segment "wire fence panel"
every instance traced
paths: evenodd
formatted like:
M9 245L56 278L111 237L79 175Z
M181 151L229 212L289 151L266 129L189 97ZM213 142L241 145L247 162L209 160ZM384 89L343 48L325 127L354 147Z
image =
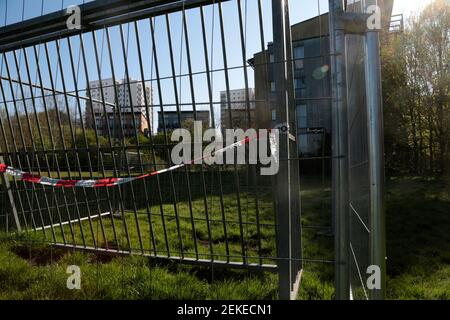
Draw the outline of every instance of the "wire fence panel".
M384 290L369 291L366 281L368 266L378 265L384 270L382 129L379 72L378 31L350 29L345 12L362 13L377 1L346 2L330 0L331 15L322 15L319 0L317 17L291 26L289 6L297 3L279 0L222 0L148 1L99 0L80 5L81 24L70 27L68 10L61 10L42 16L0 28L0 203L4 209L0 214L0 229L7 232L27 232L56 246L120 254L135 254L205 265L219 265L275 271L279 273L280 299L296 298L304 261L335 266L336 298L382 298ZM262 175L261 154L276 161L277 171L271 175ZM303 238L314 242L304 258ZM335 238L335 257L328 249L333 231ZM209 156L205 154L212 141L214 148ZM221 155L226 163L214 163ZM252 162L252 151L260 161ZM183 161L176 162L176 150ZM300 192L300 175L304 183Z
M367 145L368 137L366 97L360 93L365 91L365 82L364 63L365 59L364 40L364 36L347 36L347 45L355 50L350 50L347 59L352 62L347 65L348 93L347 97L348 101L349 143L349 200L350 212L349 225L350 265L350 280L352 293L354 299L368 298L365 285L366 270L370 263L370 222L369 157Z
M201 0L128 2L116 0L108 2L108 16L104 11L105 1L94 1L80 6L83 16L81 29L67 29L65 11L4 27L0 44L0 129L0 153L3 165L1 203L5 208L0 217L0 227L8 232L24 230L58 246L117 253L134 253L195 263L275 270L288 259L289 263L288 299L301 268L299 185L298 161L280 161L289 178L289 213L273 210L281 201L273 197L272 177L260 175L261 166L234 161L226 164L185 163L176 167L171 155L179 141L172 139L174 130L181 127L195 137L187 144L193 149L186 154L191 159L205 160L195 147L205 148L208 143L196 139L195 134L211 127L220 132L229 129L271 129L258 120L256 106L272 103L286 109L278 115L276 124L286 123L296 129L291 51L276 51L277 62L264 61L260 63L265 69L271 63L282 63L289 77L277 77L282 105L268 97L260 101L255 98L255 89L265 93L270 88L255 88L255 64L250 62L256 53L266 51L268 41L275 46L291 42L288 22L282 22L290 13L282 1L209 1ZM245 149L247 161L251 148L245 136L225 143L222 147L238 142L237 146L223 152L225 159ZM278 151L288 158L297 158L295 132ZM280 259L280 246L285 246L281 236L287 237L289 244Z
M348 33L346 37L346 59L348 140L349 210L348 230L349 258L349 278L351 299L382 299L384 295L385 283L384 284L385 261L383 191L384 172L383 155L383 123L381 99L381 91L380 58L378 30L368 30L362 35ZM379 13L383 12L382 23L390 20L391 1L380 2L375 1L361 1L347 7L347 12L358 13L367 13L371 6L378 5ZM376 280L369 280L375 269L374 275ZM390 13L387 20L385 11ZM387 26L380 26L379 28L387 28Z

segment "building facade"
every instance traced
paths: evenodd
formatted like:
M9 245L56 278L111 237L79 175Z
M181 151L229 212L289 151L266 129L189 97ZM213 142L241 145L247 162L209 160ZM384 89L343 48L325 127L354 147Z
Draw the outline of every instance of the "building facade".
M151 134L151 127L153 118L152 105L152 90L150 86L143 86L141 81L130 79L128 84L125 79L113 81L113 79L105 79L101 81L93 81L89 82L88 94L92 100L92 105L89 100L86 104L85 118L87 127L93 129L96 127L100 135L108 135L108 123L110 132L112 136L118 136L122 134L126 137L131 137L135 135L136 131L145 135ZM120 112L120 118L115 106L117 92L118 105ZM148 104L148 115L147 113L146 100ZM105 105L102 104L104 99Z
M301 158L331 156L331 86L329 30L329 17L327 13L291 26L291 34L294 65L294 83L296 106L297 138L299 154ZM257 128L267 128L277 126L277 122L274 103L276 91L273 72L276 66L271 43L269 43L265 52L256 53L248 63L253 66L255 79L256 121ZM393 0L379 0L377 4L381 6L382 29L389 30L393 5ZM346 10L350 12L360 12L363 2L356 0L347 2Z
M245 130L249 128L255 128L255 90L252 88L248 88L248 92L244 89L229 90L229 102L227 91L221 91L220 94L221 116L221 125L222 129L233 128L241 128ZM230 122L230 110L231 112L231 125ZM250 115L250 122L249 119L249 113Z
M297 138L299 153L302 157L326 155L330 153L331 109L330 67L328 27L328 14L320 16L291 26L294 67L294 82L297 123ZM277 125L275 106L272 102L276 100L276 90L273 73L276 66L273 53L272 43L269 43L265 52L258 53L248 62L253 66L255 74L256 123L258 128L270 128Z
M194 121L194 111L180 111L178 114L178 111L164 111L164 113L158 111L158 133L164 132L164 127L168 131L172 131L187 126L186 121ZM201 121L204 128L211 128L210 110L199 110L195 112L197 121ZM163 114L165 115L163 119Z

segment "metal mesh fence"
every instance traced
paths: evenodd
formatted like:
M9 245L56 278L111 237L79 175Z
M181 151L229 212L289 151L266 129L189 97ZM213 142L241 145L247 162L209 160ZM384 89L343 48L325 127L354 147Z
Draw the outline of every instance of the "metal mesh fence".
M362 35L351 34L346 35L346 76L348 136L349 214L348 226L349 260L349 272L350 294L352 299L379 299L383 297L384 287L368 288L369 266L376 266L381 270L385 270L383 261L385 261L384 242L382 233L384 229L382 202L383 160L383 136L382 124L380 70L378 31L368 32ZM368 13L371 6L378 5L379 14L383 10L388 10L392 3L374 1L359 1L347 7L347 11L354 13ZM382 22L391 20L383 17ZM379 279L380 284L385 280ZM384 277L381 273L377 277Z
M347 36L347 45L355 50L350 50L347 57L348 61L352 61L347 70L348 88L348 104L349 160L349 231L350 261L350 281L353 298L358 299L363 298L367 298L365 279L367 268L370 264L370 196L369 157L367 144L368 138L366 99L365 95L360 93L365 92L364 51L364 36Z
M353 298L368 298L363 279L367 266L373 263L374 239L372 235L373 197L370 152L369 111L365 84L367 63L365 37L360 35L345 35L345 66L347 105L346 131L336 131L336 104L341 101L339 97L333 101L337 71L333 73L339 53L334 53L328 16L322 15L319 2L318 16L298 26L289 24L289 1L237 0L135 1L91 1L83 6L83 27L79 30L66 30L67 13L63 11L2 28L0 43L0 156L3 163L36 177L46 176L49 185L25 182L17 176L2 175L0 229L8 232L23 231L33 233L56 246L78 249L142 255L204 265L222 265L279 272L280 298L294 298L304 261L329 269L334 263L339 277L342 265L349 274ZM195 120L202 121L202 129L269 129L282 125L290 129L281 133L278 148L280 170L274 178L260 175L260 166L234 163L223 165L187 164L174 170L171 152L178 142L171 139L174 128L183 128L195 135ZM108 188L59 188L51 185L55 181L126 179L151 172L159 174ZM338 207L348 207L348 223L342 228ZM342 163L348 161L348 173L335 176ZM340 248L350 251L348 264L343 263ZM341 137L348 137L346 148L337 148ZM190 146L205 148L205 142L191 141ZM333 230L337 249L334 256L331 249ZM307 239L310 247L304 248L302 239ZM240 148L249 152L249 145L243 144ZM226 155L238 153L235 147ZM189 158L199 158L194 152ZM346 9L359 8L353 4Z
M2 211L0 228L9 232L19 231L30 232L57 246L86 250L140 254L198 264L253 268L280 272L281 297L289 298L302 266L300 252L300 209L298 205L298 163L285 160L295 157L295 141L280 147L282 173L288 177L288 204L273 195L272 177L259 175L260 166L235 163L223 165L185 165L174 171L170 152L178 142L171 140L174 128L183 128L195 134L195 120L202 121L203 129L212 128L219 130L239 128L271 129L256 122L256 105L273 103L279 110L277 122L295 124L292 79L279 77L274 81L278 89L278 99L257 100L253 88L264 93L268 86L256 87L254 69L278 63L278 69L291 70L292 58L289 51L275 51L276 61L263 60L259 65L250 62L256 52L266 52L266 43L270 42L279 47L290 43L289 32L288 10L276 0L273 8L270 1L144 1L132 3L116 0L108 2L108 11L103 0L82 5L83 27L79 30L66 30L66 13L60 12L4 27L0 44L1 155L4 164L27 173L30 178L48 184L24 182L22 174L5 175L1 196L9 211ZM86 181L129 178L150 172L161 173L118 186L105 188L61 188L56 181ZM277 39L272 39L272 29L277 31ZM287 93L288 101L279 101ZM289 211L279 211L286 204ZM224 156L238 151L234 148ZM241 148L250 151L245 143Z
M232 72L233 82L243 82L245 88L249 89L242 2L238 1L192 9L154 17L110 26L105 23L94 30L2 53L2 75L1 86L4 115L2 119L3 156L9 165L50 177L87 179L130 176L171 165L169 154L173 144L164 122L166 109L177 112L178 127L182 127L181 114L185 105L195 121L198 109L209 111L206 127L216 127L217 100L211 84L225 81L227 95L230 91L229 77ZM91 193L85 190L52 188L12 181L14 201L24 229L39 230L48 239L57 243L87 247L142 252L186 258L230 261L261 264L271 261L264 258L277 256L270 248L263 248L263 239L268 243L274 236L274 216L260 217L260 211L272 205L266 184L250 180L251 169L236 165L221 167L190 167L113 189L95 189ZM241 39L230 44L223 15L236 22ZM240 119L250 123L254 100L247 95L244 101L229 101L230 111L238 102L246 107L249 115ZM158 136L144 130L154 130L152 121L157 111L162 115ZM253 29L264 31L256 19L261 10L256 10ZM225 49L242 51L242 57L235 53L229 60ZM233 129L232 119L223 119L222 125ZM203 35L191 45L193 36ZM204 59L191 59L193 55ZM255 9L262 4L254 3Z

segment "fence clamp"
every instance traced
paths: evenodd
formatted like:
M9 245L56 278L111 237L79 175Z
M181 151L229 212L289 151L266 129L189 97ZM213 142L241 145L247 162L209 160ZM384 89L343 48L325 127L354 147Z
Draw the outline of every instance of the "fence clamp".
M281 133L288 133L290 131L290 127L288 123L280 123L282 124L277 124L274 128L274 129L278 129Z
M290 125L287 123L282 123L275 126L274 129L278 129L282 134L287 134L290 140L295 142L296 140L295 136L290 133Z

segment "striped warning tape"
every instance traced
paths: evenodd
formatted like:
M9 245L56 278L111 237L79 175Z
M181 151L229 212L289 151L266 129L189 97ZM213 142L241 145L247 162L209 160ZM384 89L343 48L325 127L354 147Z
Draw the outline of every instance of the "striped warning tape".
M0 164L0 172L14 177L20 180L32 183L55 187L73 188L74 187L94 188L105 187L110 187L128 183L138 180L164 173L170 172L188 165L194 164L201 160L204 160L212 156L204 156L198 159L192 160L189 162L176 165L160 170L155 171L135 177L117 178L109 178L94 180L65 180L39 176L19 170L5 164ZM227 146L222 149L216 151L212 157L218 154L223 153L231 149L242 146L251 141L258 138L258 134L251 137L247 137L242 140Z

